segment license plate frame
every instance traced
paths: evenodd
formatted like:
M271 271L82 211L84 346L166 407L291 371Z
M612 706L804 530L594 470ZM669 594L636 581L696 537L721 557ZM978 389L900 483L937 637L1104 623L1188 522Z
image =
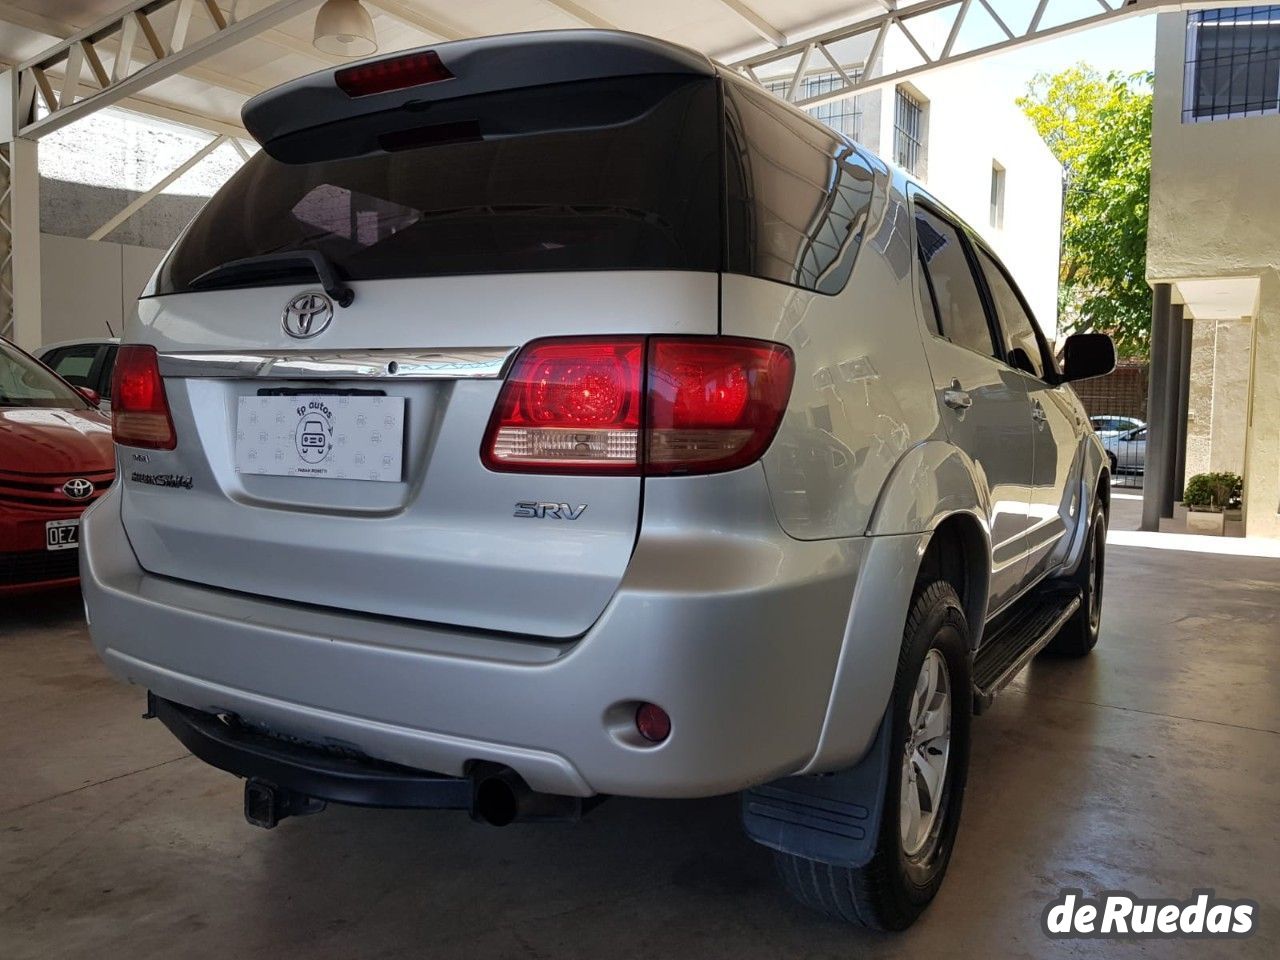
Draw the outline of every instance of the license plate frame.
M79 543L80 519L75 518L46 521L45 525L46 537L46 551L52 551L78 549Z

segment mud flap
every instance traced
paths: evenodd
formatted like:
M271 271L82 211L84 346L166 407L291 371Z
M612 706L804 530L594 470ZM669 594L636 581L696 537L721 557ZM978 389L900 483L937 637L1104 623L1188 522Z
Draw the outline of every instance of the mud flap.
M742 795L742 818L745 831L752 840L775 850L839 867L858 868L867 865L875 853L886 793L891 716L887 709L871 751L856 765L844 771L789 777L746 790Z

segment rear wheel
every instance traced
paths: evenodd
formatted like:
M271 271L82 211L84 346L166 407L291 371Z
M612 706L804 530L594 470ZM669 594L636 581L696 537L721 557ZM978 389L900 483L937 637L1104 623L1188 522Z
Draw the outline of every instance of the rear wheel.
M971 688L968 631L960 601L950 584L939 581L918 588L906 628L891 701L890 760L876 851L870 863L859 869L836 867L792 854L776 853L776 864L786 887L801 902L832 917L880 930L902 930L912 924L936 895L946 871L958 827L968 764Z
M1081 591L1081 607L1045 649L1048 654L1069 657L1083 657L1090 653L1097 643L1099 637L1104 579L1107 518L1101 503L1095 500L1084 557L1073 579Z

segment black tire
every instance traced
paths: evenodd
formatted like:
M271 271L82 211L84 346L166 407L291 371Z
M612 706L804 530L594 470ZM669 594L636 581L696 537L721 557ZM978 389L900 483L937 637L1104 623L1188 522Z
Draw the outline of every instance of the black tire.
M1096 646L1100 633L1101 611L1105 569L1105 546L1107 526L1107 517L1100 501L1095 499L1085 551L1078 569L1071 579L1081 590L1082 600L1080 609L1062 628L1056 637L1044 648L1047 654L1060 657L1080 658L1089 654Z
M833 918L878 930L895 931L909 927L932 901L943 881L958 828L967 774L972 697L969 634L961 603L951 585L941 581L918 586L904 634L890 707L892 714L889 769L876 851L869 865L856 869L831 866L791 854L775 853L775 863L788 891L802 903ZM900 824L904 761L908 748L909 718L918 679L930 650L937 650L946 666L946 677L950 686L950 738L938 811L919 851L908 857Z
M1107 455L1110 468L1110 476L1114 478L1118 472L1118 461L1117 457L1114 453L1108 452Z

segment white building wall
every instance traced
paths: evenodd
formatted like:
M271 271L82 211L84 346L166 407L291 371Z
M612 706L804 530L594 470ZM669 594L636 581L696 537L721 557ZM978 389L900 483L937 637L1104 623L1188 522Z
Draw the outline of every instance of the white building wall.
M928 139L924 180L929 191L972 226L990 245L1011 272L1049 339L1057 336L1058 291L1062 214L1062 168L1029 121L1013 101L1013 92L992 82L986 70L979 65L960 65L916 77L910 86L928 101L927 118ZM990 223L990 187L994 162L1006 168L1003 226ZM894 90L886 90L882 112L889 127L887 145L892 146Z
M903 85L925 103L923 165L918 177L935 197L957 213L987 241L1010 270L1049 339L1057 337L1063 186L1062 168L1014 100L1017 92L995 81L980 62L935 70L916 77ZM885 88L857 97L862 116L862 144L888 162L894 162L895 88ZM887 39L882 55L888 72L920 64L919 53L896 31ZM992 164L1004 166L1006 190L1002 226L993 226L989 215ZM842 56L852 68L871 53L872 36L842 46ZM922 32L923 42L940 44L945 37L927 38Z
M1160 15L1157 26L1152 145L1152 174L1147 259L1148 280L1172 285L1175 302L1183 302L1194 326L1188 433L1187 473L1227 469L1243 474L1246 534L1280 538L1280 338L1280 182L1280 114L1183 123L1186 13Z
M41 237L42 345L72 339L107 337L110 331L120 334L125 316L133 310L138 295L162 258L165 251L104 241L94 241L46 234Z

